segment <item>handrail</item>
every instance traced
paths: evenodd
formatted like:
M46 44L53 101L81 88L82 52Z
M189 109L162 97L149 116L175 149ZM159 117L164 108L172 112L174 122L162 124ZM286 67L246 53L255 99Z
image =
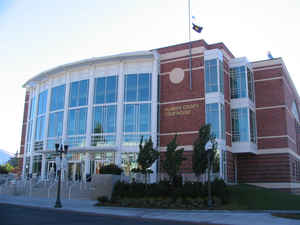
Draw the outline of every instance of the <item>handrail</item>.
M76 185L78 183L76 182L72 182L70 186L69 184L69 190L68 197L69 201L71 199L71 195L72 187Z

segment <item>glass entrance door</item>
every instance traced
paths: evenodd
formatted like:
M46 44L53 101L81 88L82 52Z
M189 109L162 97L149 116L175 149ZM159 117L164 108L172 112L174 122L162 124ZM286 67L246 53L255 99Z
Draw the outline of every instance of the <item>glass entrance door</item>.
M99 174L100 173L100 169L102 165L102 164L101 160L95 160L94 163L95 167L94 165L95 172L94 170L94 174Z
M83 172L84 165L80 162L72 162L68 163L68 179L74 181L81 181Z
M56 176L56 163L53 161L48 161L47 166L47 179L50 180L54 180Z

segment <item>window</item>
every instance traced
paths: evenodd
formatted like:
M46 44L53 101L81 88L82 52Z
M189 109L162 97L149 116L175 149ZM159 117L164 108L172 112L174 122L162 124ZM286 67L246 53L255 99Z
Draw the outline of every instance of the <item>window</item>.
M52 138L56 137L60 137L62 136L63 126L63 118L64 112L63 111L59 112L51 113L49 116L48 136L48 137Z
M33 97L30 102L30 107L29 120L33 120L33 119L35 115L35 111L36 107L35 108L36 104L36 99L37 98Z
M138 157L138 153L134 152L123 152L125 153L121 153L121 164L125 174L128 176L131 174L131 170L138 167L137 159Z
M221 110L221 139L225 139L226 137L226 133L225 135L226 130L225 125L225 109L223 104L220 104Z
M118 76L109 76L107 77L96 78L95 82L95 86L94 103L96 105L93 109L93 120L91 144L93 146L101 146L116 145L116 128L117 112L117 108L116 101L117 103L118 85Z
M34 151L43 150L43 144L45 124L45 116L47 104L47 100L48 90L47 90L40 93L38 99L38 109L36 123L35 136Z
M129 74L125 76L125 101L128 102L147 101L151 101L151 74L146 73L144 74Z
M223 104L213 103L211 104L206 104L206 123L211 125L211 134L215 136L217 138L225 139L225 115L224 106ZM221 116L220 114L221 112ZM220 120L221 118L221 122Z
M151 132L151 104L127 104L125 105L124 114L124 132L141 132L139 133L146 132Z
M254 85L253 78L253 74L249 68L247 68L247 73L248 89L248 95L249 99L251 99L254 103Z
M93 133L97 134L106 133L115 133L116 131L116 105L112 105L108 106L102 106L94 107L93 118Z
M48 91L46 91L48 90L44 91L39 94L38 105L38 115L44 114L46 113L47 99Z
M51 94L51 98L50 111L55 111L60 109L64 109L65 91L65 85L60 85L62 86L59 86L52 88Z
M217 59L213 59L211 60L206 60L205 63L205 89L206 93L213 92L218 92L218 72Z
M81 109L77 109L69 110L68 119L68 125L67 134L70 135L84 135L86 132L87 111L87 108L79 108Z
M27 132L26 147L26 152L31 152L31 144L32 128L32 121L30 121L27 123L28 129L27 127Z
M41 155L37 155L33 157L33 160L32 173L37 174L39 177L41 174L42 161L42 157Z
M92 144L90 145L95 146L111 146L116 144L116 135L108 135L102 134L104 135L100 134L102 135L93 135L92 138Z
M220 81L220 92L224 94L224 75L223 62L221 61L219 61L219 67Z
M292 104L292 110L291 108L292 113L297 121L299 122L299 115L297 107L295 100Z
M142 137L143 137L143 143L144 145L147 140L149 140L150 136L151 135L143 134L137 134L139 135L133 134L128 134L124 135L123 145L126 146L135 146L139 144Z
M250 138L251 142L257 143L256 142L257 137L256 132L256 118L255 114L251 109L250 111L250 136L251 140Z
M206 107L206 123L211 125L211 134L215 136L217 138L219 138L219 117L218 104L216 103L212 103L214 104L207 104Z
M38 141L42 141L44 137L44 128L45 120L45 116L39 116L37 119L36 125L35 140Z
M141 136L145 138L150 138L151 128L151 79L152 75L148 73L144 73L142 74L129 74L125 76L125 103L124 108L123 139L123 145L131 146L135 146L139 144Z
M67 135L68 135L67 142L70 148L73 147L79 146L81 147L85 146L85 140L87 116L87 113L88 109L86 108L82 108L78 109L75 109L69 110L68 116L68 120Z
M249 142L249 136L248 117L248 108L239 108L237 109L233 109L232 112L232 141L235 142Z
M111 103L115 103L117 100L117 80L118 82L117 76L107 76L109 77L105 77L97 78L95 79L94 98L94 104L100 104Z
M245 66L242 66L240 67L231 68L230 70L230 74L231 92L231 98L242 98L247 97L246 88L246 81Z
M81 80L83 81L72 82L70 86L70 92L69 103L69 107L74 107L83 106L88 104L89 85L89 80Z

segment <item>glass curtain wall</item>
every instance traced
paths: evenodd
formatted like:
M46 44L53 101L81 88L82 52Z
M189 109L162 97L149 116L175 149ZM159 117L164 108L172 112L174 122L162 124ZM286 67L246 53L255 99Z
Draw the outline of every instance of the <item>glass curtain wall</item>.
M49 116L48 134L47 143L47 149L50 150L54 150L55 148L55 143L60 143L62 138L64 112L65 92L65 85L61 85L51 89L50 113Z
M249 109L247 108L240 108L236 109L232 109L232 115L231 113L232 119L232 141L235 142L249 142L249 124L248 126Z
M48 90L47 90L40 93L38 99L38 108L36 125L35 136L35 142L34 149L35 151L42 150L43 150L43 144L45 124L45 117L47 104L47 100Z
M231 93L231 97L232 99L239 98L245 98L247 95L246 81L245 66L240 66L242 67L238 67L232 68L230 70L230 75Z
M91 146L111 146L116 144L116 129L117 107L118 85L118 77L115 75L111 76L95 78L94 97L93 117L92 136L92 141Z
M255 96L254 89L254 84L253 75L252 71L248 68L247 69L247 74L248 90L248 96L254 103L254 94Z
M247 97L254 102L254 87L253 74L250 69L245 66L241 66L241 67L230 68L230 75L231 93L231 97L232 99L239 98L243 98ZM247 87L248 85L248 89L247 91Z
M152 94L151 91L151 87L152 75L149 73L145 73L143 74L129 74L125 75L125 87L124 114L123 137L123 145L128 146L134 146L138 145L142 135L145 140L150 138L151 132L151 98Z
M211 126L211 134L215 136L218 139L225 139L225 115L224 106L223 104L213 103L211 104L206 104L206 124L210 124Z
M205 91L206 93L215 92L219 92L224 93L224 74L223 65L222 61L221 61L217 59L212 59L210 60L206 60L205 63Z
M78 81L70 83L69 104L67 130L67 144L71 147L85 146L86 134L87 114L88 110L87 106L88 104L89 84L89 80L81 80L83 81Z

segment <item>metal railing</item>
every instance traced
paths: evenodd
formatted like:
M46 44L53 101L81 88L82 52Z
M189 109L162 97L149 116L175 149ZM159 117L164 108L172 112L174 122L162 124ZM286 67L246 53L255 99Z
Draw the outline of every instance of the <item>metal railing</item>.
M50 193L51 189L57 185L57 180L55 179L53 183L50 184L47 191L48 195L47 194L49 200L50 196Z

